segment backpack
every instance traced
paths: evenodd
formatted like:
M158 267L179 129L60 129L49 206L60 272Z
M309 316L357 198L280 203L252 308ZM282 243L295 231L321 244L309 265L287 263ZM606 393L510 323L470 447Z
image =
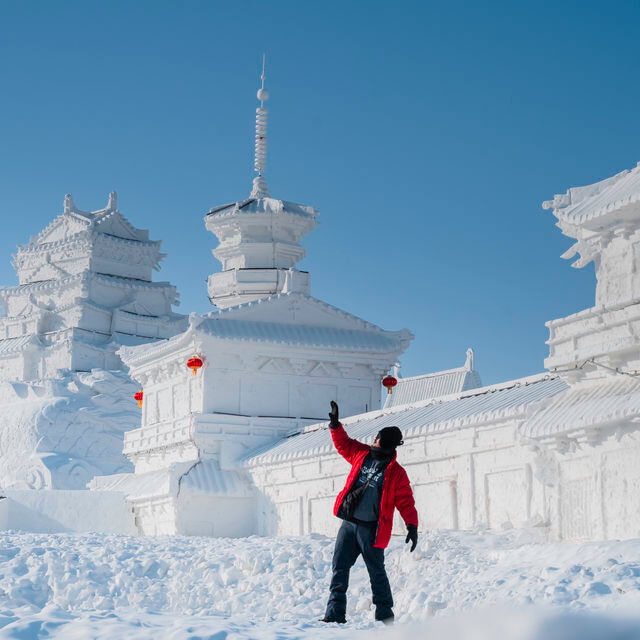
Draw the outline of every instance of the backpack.
M344 497L342 502L341 509L343 516L347 518L352 518L366 490L374 478L385 472L391 460L379 469L376 473L369 477L366 483L358 487L351 489Z

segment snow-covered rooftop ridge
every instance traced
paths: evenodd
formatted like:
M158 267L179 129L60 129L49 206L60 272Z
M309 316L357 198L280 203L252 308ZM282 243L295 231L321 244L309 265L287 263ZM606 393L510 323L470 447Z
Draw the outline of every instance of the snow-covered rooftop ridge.
M314 347L329 347L353 351L367 351L392 352L398 347L398 338L392 334L388 335L366 331L342 329L317 326L298 326L288 323L246 321L236 319L214 318L203 322L198 328L208 334L223 339L233 339L254 342L271 342L289 345L302 345Z
M152 252L161 246L162 240L152 240L142 241L105 234L88 226L87 229L69 238L62 238L54 241L46 242L35 242L33 237L29 243L17 246L21 253L31 253L46 250L51 250L64 245L71 246L80 246L99 235L108 235L109 240L115 243L125 246L135 246L139 251L148 253ZM161 257L166 257L166 254L160 254Z
M35 243L39 243L60 223L61 219L65 217L74 219L89 228L96 227L107 222L111 219L116 219L121 226L132 239L139 242L149 242L149 231L145 229L139 229L133 226L118 209L117 198L117 193L114 191L110 193L107 205L105 208L93 211L84 211L77 208L70 193L65 196L64 203L63 212L59 215L48 225L34 237L31 239L29 244ZM110 235L116 235L111 232Z
M561 378L547 373L535 375L415 403L411 405L396 406L345 418L342 422L350 436L359 440L372 441L379 430L387 426L398 426L406 437L438 433L524 414L527 407L533 403L553 396L569 388ZM276 443L272 443L253 452L244 458L249 466L295 458L307 457L330 452L333 446L327 432L328 426L325 422L312 425Z
M391 394L386 395L385 408L415 403L419 401L424 401L477 388L482 386L480 375L474 368L474 351L468 348L465 362L461 367L405 378L398 378L398 383Z
M564 434L606 424L628 424L640 417L640 380L626 376L619 375L611 378L610 382L595 381L587 381L574 385L563 392L547 400L524 424L522 430L522 435L536 439L552 438Z
M238 213L245 214L269 214L273 213L282 214L289 214L314 218L318 215L318 211L311 206L299 204L271 197L264 197L262 198L250 198L246 200L235 202L212 208L206 215L205 218L212 216L221 217Z
M280 293L226 308L213 310L201 316L206 319L216 318L226 315L233 314L241 310L268 304L273 301L282 299L293 300L309 301L327 311L360 325L365 330L388 333L389 334L405 334L412 339L413 335L409 330L405 329L395 332L391 332L383 329L377 325L317 298L300 292L293 291Z
M611 177L593 184L568 189L566 193L555 195L553 200L543 202L542 207L546 209L552 209L555 216L563 221L574 224L584 223L620 210L640 201L640 163L631 170L625 170Z
M265 342L323 348L329 347L349 351L376 351L385 353L396 350L412 341L413 335L409 330L387 331L354 315L350 314L310 296L296 292L288 292L201 315L190 313L188 330L162 343L120 348L119 355L129 364L170 352L188 343L196 332L222 339L252 342ZM248 317L234 317L246 310L258 310L263 307L283 301L298 299L313 305L352 322L357 329L340 328L283 321L271 321Z
M59 289L66 285L71 285L79 281L87 282L91 279L95 279L105 283L109 283L120 288L148 288L153 289L164 288L173 293L175 290L175 286L168 282L164 281L157 282L104 274L88 271L83 271L81 273L70 275L59 280L46 280L20 285L0 287L0 294L18 294L28 291L38 291L50 288L54 288Z

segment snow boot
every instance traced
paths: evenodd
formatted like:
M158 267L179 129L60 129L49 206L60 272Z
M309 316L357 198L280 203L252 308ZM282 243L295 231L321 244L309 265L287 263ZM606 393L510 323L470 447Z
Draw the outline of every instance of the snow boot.
M345 618L337 619L339 618L329 617L326 616L318 621L326 623L331 623L346 624L346 620Z

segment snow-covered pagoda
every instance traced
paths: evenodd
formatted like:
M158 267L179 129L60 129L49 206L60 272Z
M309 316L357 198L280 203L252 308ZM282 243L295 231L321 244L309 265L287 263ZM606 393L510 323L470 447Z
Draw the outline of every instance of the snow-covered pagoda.
M338 400L345 416L380 407L380 379L394 365L413 337L408 330L388 331L310 296L310 275L296 268L305 252L299 240L316 226L317 212L311 207L271 197L264 175L266 148L266 91L264 87L257 93L262 105L257 109L255 178L249 198L212 209L205 217L205 226L217 236L220 243L213 254L222 262L222 271L209 277L209 297L218 309L204 315L191 314L187 331L162 344L122 348L119 352L144 394L141 427L125 434L124 452L135 463L135 473L94 479L93 489L126 491L135 509L138 526L143 533L175 533L217 535L244 535L255 530L259 507L258 494L238 460L253 448L296 431L325 417L330 400Z
M116 351L123 345L140 344L166 339L185 328L186 318L171 311L177 300L176 288L166 282L152 282L152 272L163 258L159 241L150 240L148 231L135 228L118 210L116 193L111 192L106 208L89 212L77 209L70 194L65 197L63 211L27 244L19 247L14 259L19 285L0 288L0 302L4 314L0 318L0 434L3 444L0 454L0 488L83 488L96 473L109 473L130 468L121 451L123 432L135 426L138 418L132 394L136 391Z
M80 211L69 194L64 198L64 211L27 244L19 247L14 259L20 285L0 288L0 301L6 314L0 318L0 380L34 380L55 377L60 370L121 369L122 365L116 351L123 344L133 344L173 336L185 320L171 310L177 299L176 288L166 282L152 282L152 272L164 256L160 251L160 241L150 240L148 231L135 228L118 210L116 193L111 192L106 208L90 212Z

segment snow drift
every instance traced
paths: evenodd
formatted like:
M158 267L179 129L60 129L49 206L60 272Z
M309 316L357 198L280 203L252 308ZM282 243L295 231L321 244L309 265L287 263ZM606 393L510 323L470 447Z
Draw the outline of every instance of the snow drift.
M422 538L415 553L409 554L403 540L394 538L387 553L387 565L396 603L397 627L388 631L373 621L368 576L360 560L352 570L347 625L324 625L316 621L324 614L334 540L320 536L273 538L217 539L173 536L149 538L109 535L0 533L0 624L2 637L111 638L192 638L241 639L352 638L380 627L381 640L411 637L437 639L502 640L623 640L640 638L640 619L624 617L640 603L640 540L591 543L580 545L537 543L535 532L513 530L505 533L434 532Z

